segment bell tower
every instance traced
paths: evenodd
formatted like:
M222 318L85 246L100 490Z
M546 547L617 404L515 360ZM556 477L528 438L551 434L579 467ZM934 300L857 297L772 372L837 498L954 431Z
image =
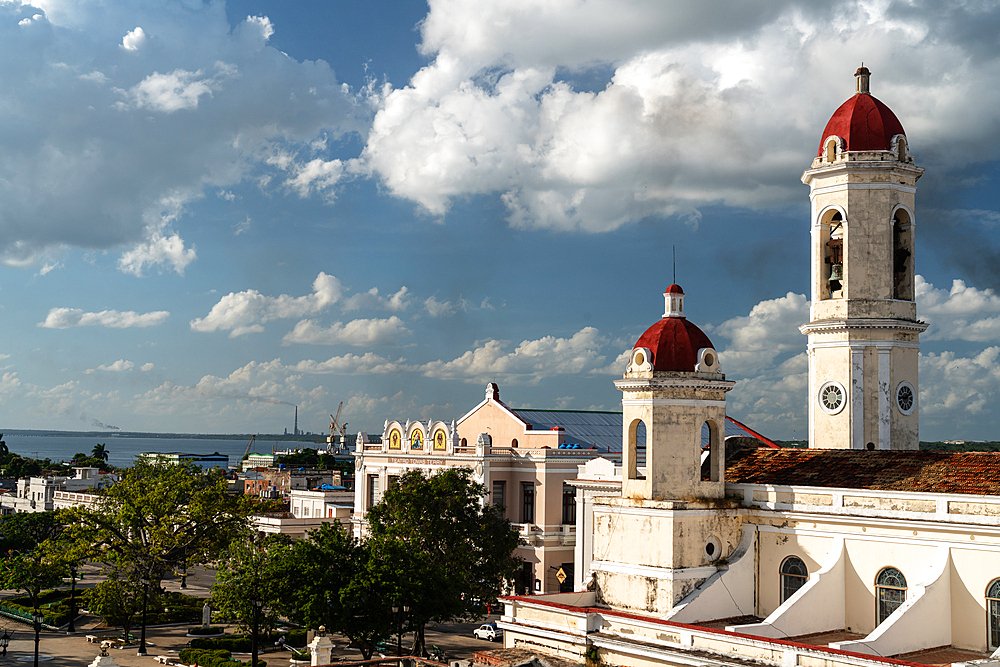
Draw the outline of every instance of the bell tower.
M923 169L914 165L903 128L891 109L870 94L870 71L863 66L856 71L856 94L839 107L826 125L816 157L801 178L810 188L811 212L811 298L810 321L799 329L808 336L809 380L809 441L812 448L918 449L918 376L919 334L928 327L916 317L914 270L915 192Z

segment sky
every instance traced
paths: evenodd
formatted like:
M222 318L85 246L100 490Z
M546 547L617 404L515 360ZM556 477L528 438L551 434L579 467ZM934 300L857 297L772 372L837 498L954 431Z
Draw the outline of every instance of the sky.
M1000 4L994 2L707 0L494 0L134 1L0 0L0 427L200 433L291 432L296 405L301 429L323 433L341 401L348 431L380 433L386 419L457 419L482 400L485 383L498 382L503 400L513 407L620 410L614 379L623 373L626 351L663 312L663 289L675 279L685 288L687 316L711 336L732 389L728 413L774 439L805 438L807 420L806 339L796 328L808 319L808 188L801 183L832 112L854 93L854 71L862 62L872 70L872 92L900 117L917 164L927 169L918 185L916 219L917 315L931 325L921 337L919 399L922 440L1000 438L1000 195Z

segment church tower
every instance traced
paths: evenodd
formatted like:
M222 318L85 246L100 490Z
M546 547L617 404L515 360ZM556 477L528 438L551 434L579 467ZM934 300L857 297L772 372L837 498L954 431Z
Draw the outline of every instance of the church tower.
M623 493L625 497L660 500L685 498L712 499L724 497L725 397L735 382L725 380L720 368L717 354L709 338L684 315L684 291L675 283L665 290L665 313L637 340L622 380L615 380L616 387L623 392ZM645 475L639 473L639 440L645 440ZM703 453L703 432L708 429L707 451Z
M822 135L817 156L801 178L810 188L811 212L811 298L810 321L799 329L808 336L809 382L809 440L811 448L918 449L918 336L928 326L916 318L914 271L915 191L923 169L914 165L903 128L891 109L869 93L870 71L863 66L856 71L856 93L834 112Z

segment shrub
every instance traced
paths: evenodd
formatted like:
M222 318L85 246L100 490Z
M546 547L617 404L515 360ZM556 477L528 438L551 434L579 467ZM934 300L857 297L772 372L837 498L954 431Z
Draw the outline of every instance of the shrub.
M227 650L208 650L191 648L181 650L178 656L181 662L188 664L196 664L200 667L235 667L239 665L248 665L249 661L245 663L231 660L231 652ZM258 660L257 667L266 667L266 661Z

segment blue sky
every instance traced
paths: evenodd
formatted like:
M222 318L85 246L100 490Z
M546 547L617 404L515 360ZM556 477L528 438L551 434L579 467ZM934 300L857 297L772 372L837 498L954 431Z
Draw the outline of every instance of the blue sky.
M805 338L796 329L807 317L808 192L801 182L830 114L853 93L853 72L862 61L873 71L872 92L897 113L924 174L917 196L918 313L932 325L922 337L920 399L922 439L996 439L1000 420L1000 342L998 161L1000 157L999 8L996 3L800 2L517 1L87 2L0 0L0 423L3 427L233 433L290 430L294 404L302 428L320 432L341 400L350 428L379 432L385 419L458 418L481 399L484 383L495 380L511 406L617 409L622 354L663 311L662 291L671 281L673 245L690 318L710 333L734 388L728 412L776 439L804 436L806 420Z

